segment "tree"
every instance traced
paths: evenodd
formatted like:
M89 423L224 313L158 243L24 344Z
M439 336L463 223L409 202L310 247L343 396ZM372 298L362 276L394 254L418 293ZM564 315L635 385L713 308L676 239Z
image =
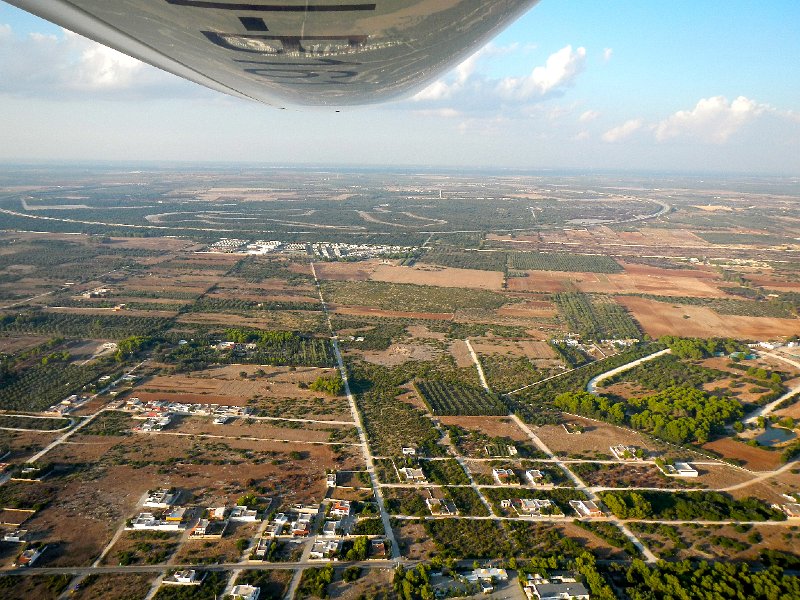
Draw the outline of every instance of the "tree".
M310 390L324 392L330 395L335 396L341 395L344 390L344 384L341 378L338 374L333 375L322 375L309 385Z

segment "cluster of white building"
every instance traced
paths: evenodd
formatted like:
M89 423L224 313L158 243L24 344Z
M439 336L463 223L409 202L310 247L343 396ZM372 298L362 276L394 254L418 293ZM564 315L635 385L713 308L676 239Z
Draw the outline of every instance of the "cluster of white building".
M209 246L208 251L218 253L234 253L239 251L247 242L247 240L243 240L232 238L222 238Z
M135 429L144 432L159 431L167 427L172 421L173 415L200 416L214 417L214 423L220 425L225 424L230 418L246 416L250 414L250 410L246 407L201 403L189 403L162 401L163 400L143 402L138 397L133 397L127 400L125 408L135 413L134 418L145 419L143 423Z
M126 408L137 413L142 413L146 419L168 413L191 416L218 416L241 417L249 415L251 410L246 407L208 403L196 403L172 402L164 400L148 401L142 401L137 397L130 397L126 403Z
M300 253L313 255L324 260L365 259L385 256L407 254L414 251L415 247L392 245L354 244L325 242L305 243L287 243L277 240L257 240L253 242L232 238L222 238L208 247L208 252L223 253L242 253L256 255L262 255L276 253Z
M548 499L534 499L517 498L501 500L501 507L507 509L513 510L521 517L531 517L547 515L561 515L562 513L554 503Z
M310 244L311 252L320 258L328 260L353 259L365 259L383 256L400 255L407 254L414 251L414 247L387 245L354 244L338 243L324 243L318 243Z

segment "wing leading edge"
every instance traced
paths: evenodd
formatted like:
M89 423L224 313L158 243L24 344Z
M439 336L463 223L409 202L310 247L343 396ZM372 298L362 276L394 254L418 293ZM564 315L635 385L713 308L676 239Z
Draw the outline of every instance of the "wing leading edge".
M275 105L296 104L331 106L375 103L416 91L459 62L539 1L529 0L375 0L371 2L326 0L254 0L250 1L208 0L5 0L14 5L89 38L172 73L218 91Z

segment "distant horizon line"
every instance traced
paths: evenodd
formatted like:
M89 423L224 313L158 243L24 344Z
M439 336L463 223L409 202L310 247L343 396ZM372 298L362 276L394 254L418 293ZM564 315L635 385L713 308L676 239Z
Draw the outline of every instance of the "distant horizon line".
M242 168L284 170L323 170L389 172L407 172L422 171L428 173L444 172L451 173L544 174L595 175L607 174L650 176L695 177L759 177L800 179L800 173L753 171L741 171L658 169L651 168L529 167L476 166L414 164L403 165L340 163L299 163L291 164L261 161L175 160L142 159L116 160L89 159L0 159L0 168L31 168L49 166L81 168L89 167L107 169L123 167L129 169L139 167L154 170L169 170L188 167L229 169Z

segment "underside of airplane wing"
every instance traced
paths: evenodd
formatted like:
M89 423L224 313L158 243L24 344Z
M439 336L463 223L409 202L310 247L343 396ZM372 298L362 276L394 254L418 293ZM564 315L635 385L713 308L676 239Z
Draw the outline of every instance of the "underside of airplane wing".
M335 106L374 103L408 94L420 88L469 55L539 0L375 0L371 2L326 0L250 0L7 0L9 3L157 67L216 90L273 105L297 104Z

